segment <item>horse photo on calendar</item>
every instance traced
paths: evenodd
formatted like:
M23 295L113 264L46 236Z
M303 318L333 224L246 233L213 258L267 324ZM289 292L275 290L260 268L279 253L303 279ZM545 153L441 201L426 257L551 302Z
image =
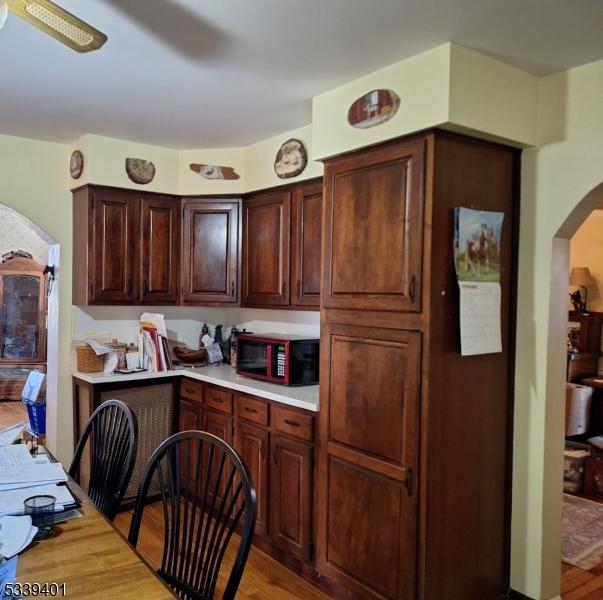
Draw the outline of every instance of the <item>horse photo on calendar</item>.
M456 272L459 281L494 282L500 282L500 248L502 227L504 214L499 212L482 211L458 207L455 211L455 236L454 243Z

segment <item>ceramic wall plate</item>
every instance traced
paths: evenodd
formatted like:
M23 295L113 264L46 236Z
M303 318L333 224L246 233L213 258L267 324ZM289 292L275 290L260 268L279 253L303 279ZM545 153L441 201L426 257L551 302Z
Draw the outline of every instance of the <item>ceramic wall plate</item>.
M307 164L307 153L303 142L297 139L291 138L283 143L277 153L274 165L274 169L278 177L283 179L297 176L303 172Z
M233 167L192 163L189 165L190 169L207 179L211 179L236 180L240 178Z
M70 173L71 177L75 180L79 179L82 174L84 167L84 157L82 152L76 149L72 154L70 160Z
M368 128L383 124L391 119L397 113L400 103L400 98L394 91L387 89L378 89L367 93L353 102L348 111L347 120L350 125L357 128Z
M156 172L155 166L152 162L141 159L130 158L126 158L125 165L126 171L131 181L138 184L149 184L153 179Z

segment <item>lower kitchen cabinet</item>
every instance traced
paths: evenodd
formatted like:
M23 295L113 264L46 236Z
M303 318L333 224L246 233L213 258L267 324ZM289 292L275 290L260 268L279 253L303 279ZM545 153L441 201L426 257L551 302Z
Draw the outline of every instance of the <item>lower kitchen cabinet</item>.
M257 503L256 534L267 535L268 509L268 497L269 463L268 457L269 447L269 433L267 429L246 423L241 422L237 424L236 447L238 451L249 470L256 489Z
M221 412L212 410L206 407L204 412L203 431L211 434L223 440L228 444L232 446L233 440L233 421L232 417ZM218 475L219 467L218 461L213 461L209 479L208 497L208 501L212 501ZM217 491L217 495L215 499L216 507L223 498L226 491L226 481L222 481L221 486ZM204 466L209 456L204 451ZM226 463L223 469L228 469L232 466ZM209 448L205 450L209 453Z
M218 437L235 447L250 471L257 493L257 513L255 541L276 558L286 562L314 564L313 550L314 498L315 413L240 393L235 393L231 390L183 378L180 385L180 429L201 429ZM222 489L216 501L221 498Z
M312 487L313 446L291 439L279 434L273 434L271 441L271 465L270 528L270 538L279 546L306 562L310 562L312 555Z

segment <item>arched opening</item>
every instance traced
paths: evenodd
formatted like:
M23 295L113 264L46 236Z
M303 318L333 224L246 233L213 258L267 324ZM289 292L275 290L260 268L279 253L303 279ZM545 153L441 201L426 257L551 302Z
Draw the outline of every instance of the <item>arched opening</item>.
M545 476L559 482L559 496L545 499L549 506L545 512L550 516L544 526L549 541L558 544L560 549L563 530L561 518L563 508L562 481L564 451L566 438L565 421L567 368L568 310L568 283L570 279L570 241L582 225L595 210L603 208L603 182L593 188L575 207L555 234L552 243L549 325L546 382L547 420L550 426L547 436L545 467ZM555 522L553 515L557 515Z
M58 367L59 345L59 294L60 246L56 239L19 212L0 203L0 254L14 250L24 250L30 253L37 262L55 267L55 274L54 279L48 289L45 326L46 330L46 398L47 408L46 429L47 443L50 448L56 448L58 433L57 429L58 415Z

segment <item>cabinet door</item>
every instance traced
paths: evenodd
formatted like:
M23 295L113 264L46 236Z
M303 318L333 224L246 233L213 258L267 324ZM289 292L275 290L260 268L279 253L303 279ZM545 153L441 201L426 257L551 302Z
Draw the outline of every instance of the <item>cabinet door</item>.
M291 235L291 271L291 306L310 306L320 308L320 292L322 217L322 182L318 182L299 186L295 189L293 201Z
M177 198L151 196L141 196L140 203L140 234L139 243L141 251L140 260L141 267L140 274L140 302L147 304L173 304L178 302L179 268L179 202Z
M271 484L269 529L272 540L278 545L305 561L311 561L312 517L312 466L313 446L276 434L271 436L271 450L272 458L270 474Z
M320 415L319 512L317 559L317 569L353 592L355 597L373 600L410 600L414 598L417 506L417 483L414 479L417 469L419 376L420 370L420 332L338 325L324 325L321 334L321 407Z
M257 499L257 506L256 533L263 535L267 534L268 482L268 472L269 434L267 430L238 420L237 425L237 449L249 470L256 489Z
M198 200L184 199L183 204L182 271L182 303L193 304L206 304L210 303L235 304L239 302L239 283L240 227L239 223L240 201Z
M201 430L203 422L203 408L197 403L188 401L180 398L179 405L179 424L178 431ZM182 465L188 463L188 473L189 481L194 481L197 469L197 461L203 457L195 457L192 453L196 448L196 444L191 444L190 448L187 450L185 446L181 446L180 451L180 460ZM202 469L200 469L201 477L202 479Z
M222 413L207 409L205 410L203 430L223 440L228 444L232 446L233 440L233 418ZM217 479L219 471L219 460L213 460L211 464L208 493L208 497L211 501L214 495L214 491L218 491L215 500L216 504L221 501L225 493L226 483L223 479L218 484ZM209 454L206 450L204 453L204 464L206 465L209 458ZM225 472L233 466L229 463L224 465Z
M323 238L323 307L393 311L419 311L421 307L421 278L425 140L417 139L359 152L327 162L325 176L325 188ZM449 239L441 243L452 243Z
M109 304L134 303L135 297L133 288L134 282L134 269L138 258L136 233L137 225L136 206L137 200L131 193L126 191L101 189L91 191L93 231L91 260L88 266L91 273L91 299L92 303Z
M244 249L243 254L244 304L258 306L289 306L290 216L291 191L277 191L258 194L247 200L244 205Z

